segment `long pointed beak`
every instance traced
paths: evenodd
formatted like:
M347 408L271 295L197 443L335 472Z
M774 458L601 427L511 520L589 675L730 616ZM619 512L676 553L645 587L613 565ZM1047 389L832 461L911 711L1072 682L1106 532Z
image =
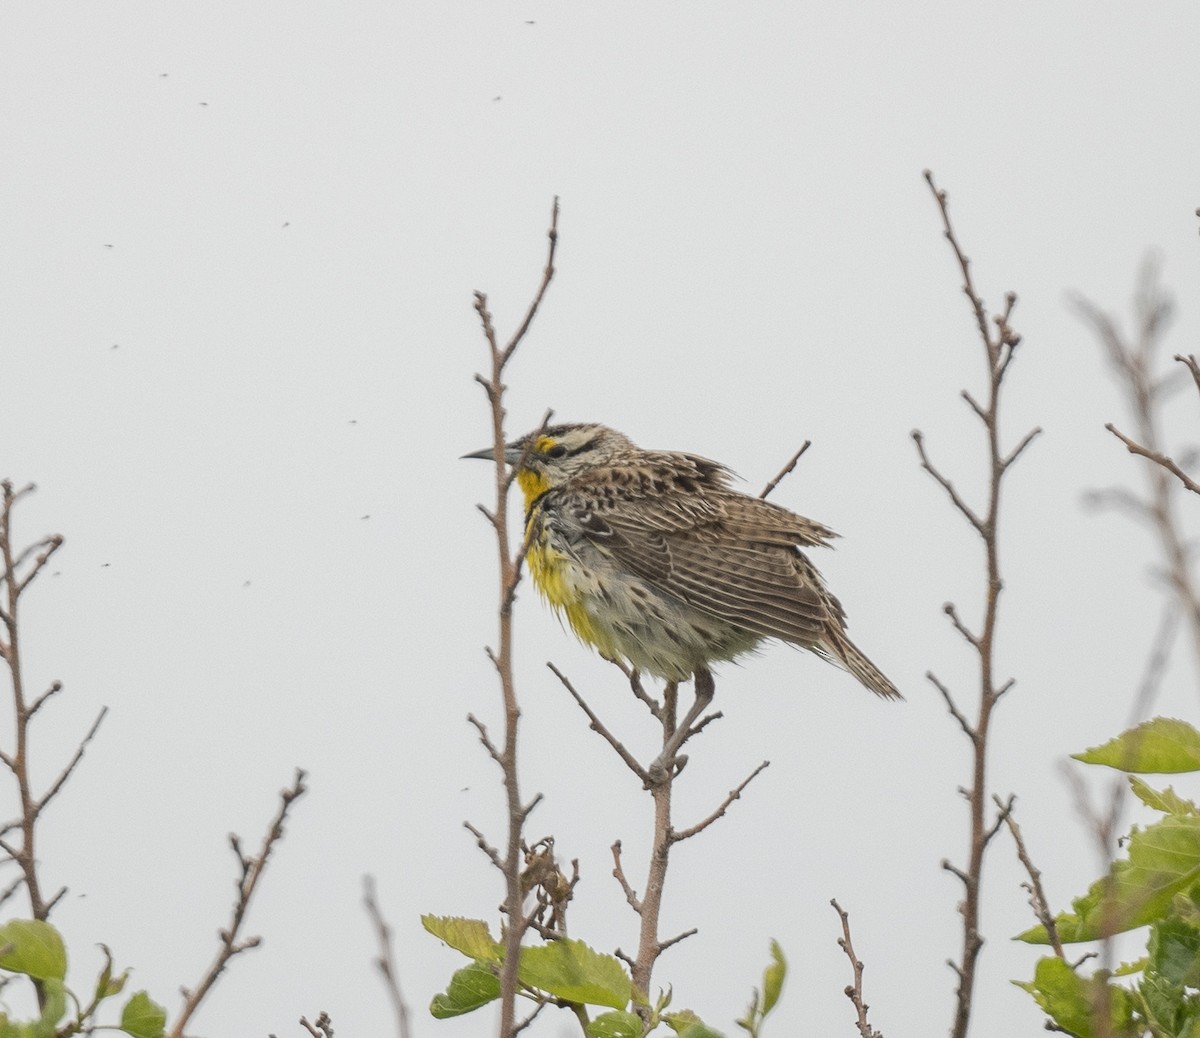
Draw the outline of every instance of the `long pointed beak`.
M514 444L506 444L504 451L504 459L507 464L514 465L520 461L522 456L522 450ZM490 446L481 450L463 455L459 460L471 459L492 461L494 457L494 448Z

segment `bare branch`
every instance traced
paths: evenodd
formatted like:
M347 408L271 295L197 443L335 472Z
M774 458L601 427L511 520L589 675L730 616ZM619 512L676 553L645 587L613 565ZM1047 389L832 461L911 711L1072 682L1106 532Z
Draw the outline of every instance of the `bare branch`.
M943 609L944 613L950 618L953 625L963 638L974 648L978 651L979 645L979 640L965 625L961 620L953 603L944 603Z
M527 332L534 318L555 273L554 263L558 239L557 227L559 212L559 200L556 196L553 203L551 225L548 233L548 253L542 281L531 303L523 320L504 349L501 360L501 366L507 363Z
M658 948L660 953L688 938L695 935L699 932L697 928L692 928L678 934L675 936L659 943Z
M1035 427L1026 434L1018 443L1007 456L1000 461L1000 467L1002 471L1007 469L1016 461L1019 456L1042 431L1040 427Z
M612 874L619 884L631 908L638 914L642 914L642 904L636 893L627 881L623 868L621 856L622 844L618 839L611 847L614 863Z
M551 661L546 664L589 718L589 727L604 738L627 766L645 784L650 783L650 774L636 759L620 740L611 733L569 681Z
M378 905L374 879L368 875L364 879L364 904L377 936L379 951L375 964L382 976L395 1013L398 1038L411 1038L408 1008L400 989L394 959L391 929L386 922Z
M840 918L843 936L837 942L844 952L852 965L853 983L845 988L844 992L853 1004L856 1012L856 1023L861 1038L883 1038L881 1033L872 1028L868 1020L869 1005L864 1001L862 983L864 964L856 955L852 942L848 914L840 905L836 899L832 899L830 903Z
M751 781L769 765L769 761L764 760L736 787L728 793L717 809L700 822L686 829L672 832L670 838L672 842L681 842L694 836L703 831L725 814L727 810L735 800L739 799L741 794Z
M793 471L799 460L811 445L811 441L806 440L785 466L764 488L758 497L765 500L784 478Z
M1013 838L1018 858L1029 876L1029 883L1024 885L1030 896L1030 904L1036 917L1046 931L1050 943L1058 957L1065 960L1065 953L1057 931L1057 927L1041 882L1041 873L1034 865L1024 842L1021 831L1012 815L1012 798L1010 798L1004 819ZM1004 804L997 795L993 795L993 800L997 806L1003 809Z
M71 759L48 789L33 805L34 815L40 814L60 791L67 780L81 761L88 746L96 734L108 711L107 705L101 710L90 728L81 741ZM45 694L39 701L39 705L45 698Z
M246 857L235 834L230 839L242 874L236 884L237 894L228 925L219 931L220 947L215 958L197 986L187 992L184 1004L169 1034L170 1038L182 1038L188 1023L233 957L258 945L261 940L257 937L239 939L240 932L254 894L273 849L284 835L284 824L294 802L306 793L305 772L297 768L292 786L281 791L279 807L268 828L257 857Z
M30 704L27 717L32 718L47 700L62 690L63 686L61 682L56 680L47 689Z
M1178 478L1185 488L1194 493L1200 494L1200 484L1193 480L1187 473L1182 470L1174 460L1158 451L1152 450L1138 443L1119 430L1113 423L1106 423L1105 428L1124 443L1129 453L1144 457L1158 465Z
M468 821L464 821L463 826L475 836L477 845L489 858L495 867L503 873L507 872L505 864L496 848L490 845L483 833Z
M977 733L965 716L959 711L947 687L931 672L926 672L926 678L932 683L942 696L952 716L959 724L964 733L973 741L977 738Z
M984 531L983 522L961 497L954 485L933 466L928 457L924 445L923 434L918 430L913 430L911 434L918 451L921 465L938 483L948 495L955 506L981 535Z

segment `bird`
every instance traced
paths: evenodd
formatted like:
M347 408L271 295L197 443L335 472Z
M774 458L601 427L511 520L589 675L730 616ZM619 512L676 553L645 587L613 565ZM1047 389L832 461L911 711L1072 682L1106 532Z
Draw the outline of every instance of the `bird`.
M845 613L805 551L828 546L837 535L829 528L767 500L742 493L730 486L735 474L726 466L693 454L641 449L619 431L595 422L547 425L504 445L503 457L525 497L525 563L541 596L565 619L578 638L605 657L669 682L694 680L697 697L712 698L711 664L739 659L772 638L796 645L849 672L867 689L886 699L903 699L893 682L847 637ZM491 460L493 447L462 456Z

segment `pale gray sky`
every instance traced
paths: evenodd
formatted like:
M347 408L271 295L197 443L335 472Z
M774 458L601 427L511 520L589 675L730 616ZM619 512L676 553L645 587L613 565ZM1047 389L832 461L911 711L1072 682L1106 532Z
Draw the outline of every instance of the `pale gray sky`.
M1056 907L1081 890L1097 868L1059 772L1062 758L1122 728L1157 616L1150 539L1118 517L1085 513L1081 492L1137 474L1102 424L1124 416L1090 336L1065 303L1073 289L1124 315L1142 255L1156 248L1181 303L1167 351L1197 350L1199 11L1193 3L546 3L129 3L10 5L0 18L0 312L4 313L0 474L41 488L17 515L23 538L61 531L68 543L27 601L24 636L29 684L67 683L36 729L37 768L50 777L102 704L112 713L44 830L45 876L72 889L56 913L84 988L104 943L169 1010L207 964L232 891L228 830L256 840L295 764L312 775L250 922L266 943L236 963L194 1028L205 1035L298 1035L297 1016L329 1010L339 1035L384 1035L391 1023L360 901L360 876L375 874L419 1036L488 1034L490 1015L437 1024L424 1007L460 962L419 927L421 912L494 916L501 886L460 823L502 833L497 775L463 718L498 718L498 693L481 647L494 637L491 533L473 508L491 489L487 468L455 459L488 443L484 399L470 376L486 363L470 291L487 290L502 331L512 328L539 278L552 196L562 196L560 273L510 373L511 432L526 432L549 406L562 418L606 421L645 446L688 450L728 462L756 491L805 438L814 446L775 498L845 536L817 561L849 612L852 635L908 695L906 704L881 703L814 657L778 646L717 676L723 721L698 744L680 791L679 819L699 818L764 757L773 763L723 821L675 855L663 929L701 928L658 965L676 1000L730 1033L777 937L794 969L770 1035L854 1033L831 896L850 910L875 1024L891 1037L942 1032L950 1020L959 887L938 865L965 853L966 744L923 675L929 668L966 694L972 662L940 611L947 598L977 619L982 571L977 545L915 460L911 428L968 494L979 490L983 440L957 393L982 379L980 349L921 169L936 171L988 302L1016 290L1022 345L1003 422L1010 443L1035 423L1046 433L1012 475L1004 530L1005 592L1000 659L1019 682L997 716L994 789L1011 793ZM601 949L634 945L636 924L609 872L614 838L636 862L649 828L648 800L542 665L550 658L639 746L650 736L615 673L573 641L526 588L517 610L526 789L547 794L529 827L582 863L571 928ZM1037 952L1006 940L1029 923L1012 848L999 841L989 862L976 1036L1040 1033L1040 1013L1008 979L1030 977ZM1168 673L1160 711L1195 718L1195 676L1183 657ZM1195 401L1182 399L1174 444L1193 435ZM574 1034L574 1022L551 1013L532 1034Z

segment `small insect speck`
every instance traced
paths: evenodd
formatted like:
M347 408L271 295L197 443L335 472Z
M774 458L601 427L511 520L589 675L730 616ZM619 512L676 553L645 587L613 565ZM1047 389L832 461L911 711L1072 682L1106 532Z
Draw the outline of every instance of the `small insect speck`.
M498 102L502 100L502 96L500 95L496 95L498 96L493 97L492 101L494 102Z
M113 249L114 245L110 243L104 243L103 247L104 247L108 249Z
M107 563L101 564L101 568L107 568L111 566L111 563L105 562Z
M365 514L360 517L360 520L367 520L371 518L370 514Z

